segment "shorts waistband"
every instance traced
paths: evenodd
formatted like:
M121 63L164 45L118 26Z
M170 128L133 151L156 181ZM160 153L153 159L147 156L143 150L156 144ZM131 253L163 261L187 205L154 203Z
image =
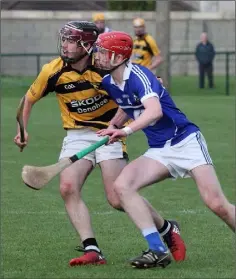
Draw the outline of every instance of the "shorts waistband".
M78 129L68 129L67 132L67 136L70 136L84 134L91 133L96 134L96 132L91 129L87 128L80 128Z

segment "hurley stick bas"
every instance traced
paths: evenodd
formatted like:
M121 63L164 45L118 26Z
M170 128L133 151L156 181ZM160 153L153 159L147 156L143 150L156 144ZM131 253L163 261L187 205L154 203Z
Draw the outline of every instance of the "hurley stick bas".
M20 139L21 143L24 143L25 141L24 129L23 116L23 112L25 100L25 95L21 100L21 101L17 109L17 112L16 119L19 125L20 131ZM25 146L23 145L20 149L21 153L22 152Z
M109 141L109 137L107 135L106 137L84 149L72 156L68 158L64 158L59 161L58 163L47 166L41 167L25 165L22 170L22 178L25 184L29 187L35 190L39 190L63 170L78 160L82 159L83 157L92 152Z

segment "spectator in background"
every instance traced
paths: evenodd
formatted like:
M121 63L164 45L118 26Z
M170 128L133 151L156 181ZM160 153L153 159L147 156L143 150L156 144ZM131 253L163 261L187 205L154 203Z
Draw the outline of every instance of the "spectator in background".
M99 29L99 33L101 34L102 33L110 32L111 30L110 28L105 25L105 17L103 13L97 13L93 15L93 21L98 29Z
M200 37L201 41L197 46L195 52L196 58L199 64L199 86L200 88L204 88L205 84L205 73L207 74L208 78L208 82L209 88L213 88L214 87L213 80L213 62L215 55L215 50L213 45L208 39L207 33L203 32Z
M133 20L133 24L135 35L135 39L134 37L133 43L132 62L135 63L145 66L151 70L151 71L156 72L157 67L163 62L163 59L160 51L157 44L152 36L146 32L146 28L144 19L140 18L136 18Z

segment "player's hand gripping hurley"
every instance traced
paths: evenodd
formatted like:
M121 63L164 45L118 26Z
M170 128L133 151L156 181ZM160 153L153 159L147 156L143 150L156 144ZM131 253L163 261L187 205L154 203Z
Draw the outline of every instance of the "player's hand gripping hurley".
M22 174L22 178L25 184L29 187L36 190L40 190L44 186L52 179L57 175L63 170L78 160L82 159L83 157L92 152L109 141L109 136L105 137L101 140L93 144L70 157L61 159L58 163L52 165L41 167L33 166L29 166L27 165L23 167Z

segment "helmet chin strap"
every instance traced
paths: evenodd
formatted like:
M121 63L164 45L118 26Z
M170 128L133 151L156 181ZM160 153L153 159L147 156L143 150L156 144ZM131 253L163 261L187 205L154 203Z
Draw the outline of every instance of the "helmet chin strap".
M81 45L87 53L89 55L90 55L93 49L92 45L89 50L87 49L83 41L80 42Z
M113 51L112 54L110 64L111 66L115 66L110 70L110 74L111 73L115 70L120 66L124 64L126 62L127 62L128 59L127 58L125 59L119 64L118 65L114 63L115 55L115 54Z

